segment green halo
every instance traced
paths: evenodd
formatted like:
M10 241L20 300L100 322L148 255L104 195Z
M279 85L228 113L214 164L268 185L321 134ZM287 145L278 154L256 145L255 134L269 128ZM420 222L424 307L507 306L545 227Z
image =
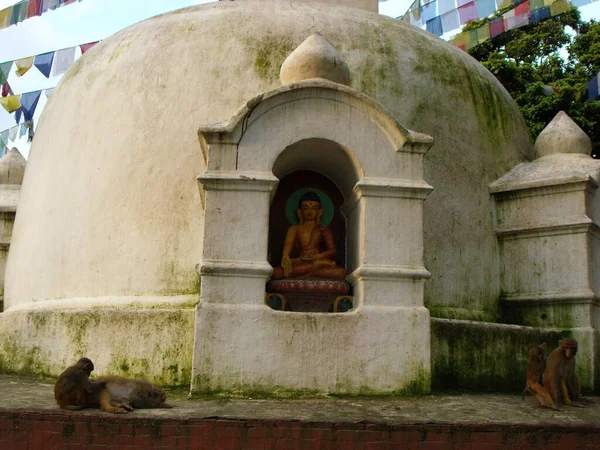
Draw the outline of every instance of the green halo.
M296 212L300 198L310 189L320 197L323 212L321 219L321 225L325 226L329 226L334 216L334 206L332 201L328 195L318 189L310 188L303 188L296 191L292 194L290 196L286 202L285 208L286 216L292 225L299 224L299 219Z

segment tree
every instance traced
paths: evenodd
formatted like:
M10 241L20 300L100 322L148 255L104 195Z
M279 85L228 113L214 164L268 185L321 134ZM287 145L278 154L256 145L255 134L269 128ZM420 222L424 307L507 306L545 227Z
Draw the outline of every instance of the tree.
M508 91L519 106L534 140L559 111L564 110L590 137L596 149L600 146L600 101L588 101L587 84L600 70L600 22L581 22L579 11L574 8L559 15L515 29L503 33L469 49L469 53L494 74ZM463 30L468 31L478 28L518 5L512 5L497 12L494 16L467 24Z

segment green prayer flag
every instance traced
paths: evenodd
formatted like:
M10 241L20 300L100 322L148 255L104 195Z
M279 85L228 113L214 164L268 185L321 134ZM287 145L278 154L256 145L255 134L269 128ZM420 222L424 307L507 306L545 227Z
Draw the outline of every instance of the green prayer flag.
M8 145L9 134L9 130L5 130L0 133L0 151L4 152L5 147Z
M13 11L11 19L11 25L17 24L17 23L21 22L27 18L27 13L29 5L29 0L25 0L13 5Z
M530 0L530 11L533 11L541 8L545 6L546 6L544 0Z
M8 76L12 67L12 61L8 61L1 64L0 65L0 85L4 85L8 78Z

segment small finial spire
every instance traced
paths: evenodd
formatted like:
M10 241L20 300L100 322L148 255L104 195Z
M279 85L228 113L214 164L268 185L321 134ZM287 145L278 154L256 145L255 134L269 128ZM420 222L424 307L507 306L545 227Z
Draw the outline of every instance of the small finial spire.
M350 72L345 62L333 46L318 32L311 35L302 43L289 55L281 66L280 75L281 83L288 84L304 80L317 78L326 79L340 84L349 85L350 81Z
M566 153L577 153L590 155L592 146L590 138L564 111L560 111L544 129L537 138L535 144L535 151L538 158L549 154Z

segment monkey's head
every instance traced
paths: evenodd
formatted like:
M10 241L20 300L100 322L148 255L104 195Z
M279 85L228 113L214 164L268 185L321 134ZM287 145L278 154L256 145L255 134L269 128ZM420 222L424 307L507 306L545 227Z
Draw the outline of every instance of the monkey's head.
M161 388L156 386L153 386L152 390L149 394L149 397L159 400L162 403L164 403L166 399L166 395L165 391Z
M578 347L577 341L571 338L567 338L559 341L559 345L564 355L567 359L570 359L574 357L577 353L577 345Z
M85 357L78 360L76 366L85 372L89 376L94 369L94 366L91 360Z

